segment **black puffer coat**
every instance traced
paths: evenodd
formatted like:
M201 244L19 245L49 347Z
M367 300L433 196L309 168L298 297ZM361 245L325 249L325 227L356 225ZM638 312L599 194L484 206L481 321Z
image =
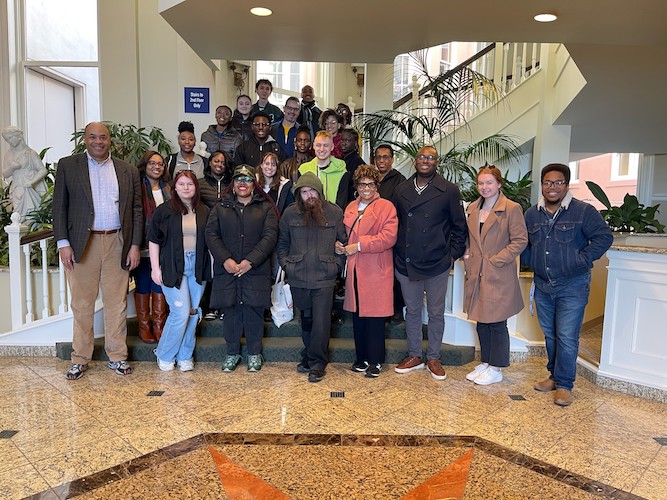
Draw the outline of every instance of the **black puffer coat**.
M218 309L239 304L244 304L255 307L269 307L271 286L272 282L270 257L275 247L278 234L278 220L273 204L257 192L247 206L237 202L233 195L226 196L211 210L206 229L206 239L208 247L214 259L214 274L211 298L211 308ZM223 264L229 257L238 263L245 259L252 263L252 269L238 278L226 271Z

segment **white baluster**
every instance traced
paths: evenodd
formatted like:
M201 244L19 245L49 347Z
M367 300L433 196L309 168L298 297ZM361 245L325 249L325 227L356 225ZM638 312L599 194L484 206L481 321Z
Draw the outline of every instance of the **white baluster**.
M40 240L40 245L42 261L42 275L43 297L42 319L50 317L50 306L49 279L47 255L48 243L49 239Z
M540 44L538 43L533 43L532 61L532 65L531 76L536 71L538 62L538 58L540 51Z
M522 79L521 77L522 82L527 78L528 74L527 75L526 64L527 66L529 60L528 53L528 43L524 43L523 45L522 54L522 74L521 72Z
M28 231L28 227L21 223L19 213L13 213L11 217L12 224L4 228L8 236L9 261L11 298L11 309L12 329L19 329L24 323L24 316L26 311L23 296L25 288L24 284L26 280L25 276L26 272L24 259L22 258L20 240Z
M522 82L523 72L523 68L522 59L521 55L517 55L515 62L515 67L513 81L513 87L516 88Z
M22 246L24 254L24 259L26 271L26 278L25 285L26 295L25 299L26 303L26 310L25 323L28 324L34 321L33 306L33 301L32 278L30 256L30 250L31 244L26 244Z

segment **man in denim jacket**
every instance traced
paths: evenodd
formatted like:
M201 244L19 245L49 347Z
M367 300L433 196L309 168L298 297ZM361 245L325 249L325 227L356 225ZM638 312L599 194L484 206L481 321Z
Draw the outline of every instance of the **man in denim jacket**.
M579 335L590 290L591 269L594 261L598 259L605 253L612 243L611 231L594 206L573 198L569 191L570 171L568 165L553 163L544 167L541 172L542 198L537 205L530 208L525 215L530 242L521 256L522 263L531 267L534 273L534 294L539 324L544 331L550 377L536 384L533 388L542 392L556 391L554 402L561 407L572 404L572 391L576 373L576 362L578 354Z

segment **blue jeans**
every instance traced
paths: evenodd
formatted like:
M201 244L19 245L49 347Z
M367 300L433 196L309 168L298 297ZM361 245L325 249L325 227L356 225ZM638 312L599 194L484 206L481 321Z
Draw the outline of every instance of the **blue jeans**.
M156 352L157 358L165 362L176 361L184 361L192 359L195 346L195 332L201 312L199 306L205 283L197 284L194 271L195 261L195 252L185 252L185 261L183 277L179 288L162 286L162 290L169 306L169 313ZM198 310L195 314L190 314L192 309Z
M150 259L147 257L141 257L139 265L133 272L136 287L135 292L137 294L148 294L152 292L158 293L162 293L161 287L153 282L151 278L151 270Z
M555 381L557 388L572 390L576 374L576 362L578 355L579 339L584 313L588 300L590 288L590 272L575 277L563 280L544 281L538 278L535 279L535 298L538 320L545 336L545 340L548 359L547 370L551 373L550 378Z

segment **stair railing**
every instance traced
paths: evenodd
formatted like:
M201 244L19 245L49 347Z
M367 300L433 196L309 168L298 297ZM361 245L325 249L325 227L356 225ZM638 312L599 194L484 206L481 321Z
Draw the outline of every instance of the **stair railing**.
M61 314L67 313L70 309L70 293L65 277L64 267L60 259L57 272L58 276L58 297L52 297L49 275L55 271L48 266L47 252L49 241L53 239L53 230L40 231L28 234L29 227L21 222L21 217L16 212L11 215L12 224L4 228L8 236L10 281L11 311L12 329L17 330L38 320L49 318ZM36 292L35 275L31 261L32 247L38 244L41 257L41 291L42 309L38 311ZM53 315L51 305L57 304L57 314Z

